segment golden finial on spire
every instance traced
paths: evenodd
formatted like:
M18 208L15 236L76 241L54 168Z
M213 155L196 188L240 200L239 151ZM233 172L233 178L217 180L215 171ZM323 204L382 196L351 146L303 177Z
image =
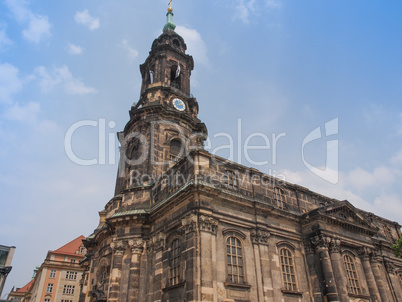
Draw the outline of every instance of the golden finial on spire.
M172 0L170 0L168 5L169 5L168 11L171 12L173 11L173 7L172 9L171 4Z

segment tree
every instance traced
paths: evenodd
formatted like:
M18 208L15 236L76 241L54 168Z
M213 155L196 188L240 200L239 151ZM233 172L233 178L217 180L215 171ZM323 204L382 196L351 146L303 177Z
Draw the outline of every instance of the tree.
M392 249L393 249L396 256L402 258L402 234L401 237L395 242L396 243L392 245Z

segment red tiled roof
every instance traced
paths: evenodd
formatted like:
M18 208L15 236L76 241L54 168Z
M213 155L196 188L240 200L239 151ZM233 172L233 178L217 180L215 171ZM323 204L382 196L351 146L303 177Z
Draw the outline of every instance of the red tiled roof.
M76 255L76 251L78 250L82 243L82 240L86 238L82 235L80 236L68 243L56 250L52 251L52 253L62 254L75 255Z
M34 279L31 280L31 281L21 288L20 288L17 290L15 291L20 293L24 293L28 291L29 291L29 290L32 285L34 281Z

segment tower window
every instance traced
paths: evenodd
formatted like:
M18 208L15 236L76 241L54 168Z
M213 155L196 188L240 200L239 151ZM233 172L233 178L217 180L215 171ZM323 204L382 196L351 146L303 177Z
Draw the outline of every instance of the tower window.
M175 162L177 161L183 156L184 152L184 148L182 142L178 139L172 139L170 143L170 160L174 161Z
M292 252L287 248L281 248L280 251L280 258L282 274L282 279L283 285L285 290L292 291L297 291L296 277L293 256Z
M242 246L241 242L237 237L232 236L227 238L226 245L227 251L226 249L227 261L227 281L233 283L244 283L243 257L242 254Z
M274 199L276 202L279 209L286 209L286 206L284 192L279 188L275 187L274 190Z
M175 239L172 243L171 257L170 262L170 285L175 285L179 283L180 281L180 262L181 258L180 241L179 239Z
M171 67L171 73L170 78L171 86L180 89L181 87L181 69L179 64L178 64Z
M176 39L173 40L173 45L177 47L180 47L180 42Z
M355 263L353 259L350 255L345 255L344 258L344 262L347 274L348 282L351 293L357 295L361 294L361 290L356 269Z

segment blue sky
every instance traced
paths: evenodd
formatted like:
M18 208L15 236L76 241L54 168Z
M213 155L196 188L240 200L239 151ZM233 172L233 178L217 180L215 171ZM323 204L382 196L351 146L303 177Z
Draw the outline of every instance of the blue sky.
M229 144L224 132L232 137L235 148L232 159L301 185L322 194L342 200L347 199L355 206L401 223L402 195L402 41L401 1L338 1L239 0L191 1L173 0L174 21L196 63L191 79L192 91L200 106L199 118L207 125L210 137L209 151L228 158L231 153L218 147ZM82 234L89 235L98 224L98 213L113 196L117 168L113 145L116 131L121 131L128 120L128 111L132 103L138 101L140 85L139 65L145 61L153 40L159 36L165 21L167 1L154 0L141 2L93 0L81 1L39 1L1 0L0 5L0 164L1 217L0 244L17 246L11 272L3 294L7 294L13 285L21 287L29 281L34 267L41 264L48 250L53 250ZM79 121L93 121L98 127L81 127L74 133L71 145L75 154L84 159L97 159L99 149L106 150L106 163L86 166L76 164L65 153L65 136L68 130ZM329 164L327 173L338 176L335 184L318 177L309 167L324 168L328 152L337 155L338 165ZM252 145L265 145L264 136L270 140L271 149L251 151L247 159L242 148L248 136L261 133L248 141ZM319 126L323 137L305 144L303 161L302 152L303 142ZM332 137L325 137L325 124L334 120L338 123ZM106 126L102 132L106 139L105 145L99 146L99 126L104 122ZM272 135L281 136L274 153ZM327 141L337 141L338 147L327 148ZM242 136L238 136L239 120ZM264 166L254 163L268 161Z

